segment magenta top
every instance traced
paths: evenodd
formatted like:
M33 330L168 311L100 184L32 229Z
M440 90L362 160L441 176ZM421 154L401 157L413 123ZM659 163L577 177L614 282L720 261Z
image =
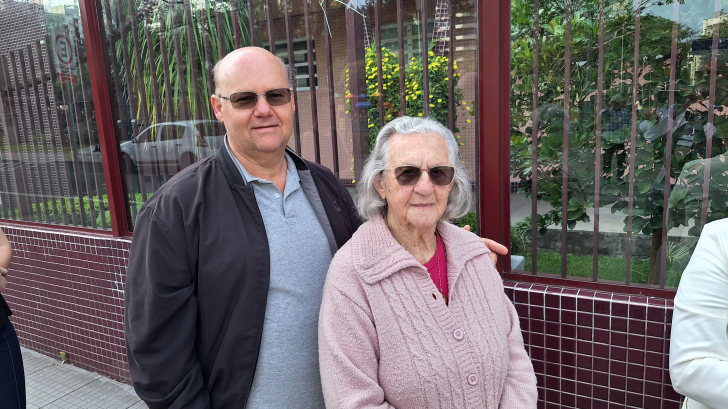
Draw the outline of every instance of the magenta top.
M428 271L432 280L447 302L448 298L447 263L445 248L443 243L439 235L436 235L437 239L437 250L431 260L424 264Z

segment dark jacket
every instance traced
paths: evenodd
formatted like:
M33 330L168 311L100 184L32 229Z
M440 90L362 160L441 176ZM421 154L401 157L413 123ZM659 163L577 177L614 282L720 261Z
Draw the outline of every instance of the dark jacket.
M224 147L214 155L185 169L165 184L142 206L137 217L127 273L125 296L125 330L130 370L136 392L152 408L243 408L247 401L256 367L263 326L269 281L270 254L264 224L251 186L247 185ZM334 251L349 239L360 223L349 193L329 170L322 166L304 160L289 151L294 160L304 190L318 216Z

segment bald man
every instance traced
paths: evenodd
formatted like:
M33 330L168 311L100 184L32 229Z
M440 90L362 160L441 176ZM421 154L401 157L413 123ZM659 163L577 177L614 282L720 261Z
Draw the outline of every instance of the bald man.
M167 182L142 207L137 216L128 269L125 296L125 330L130 370L136 392L152 408L276 408L319 409L324 407L318 367L317 336L318 313L327 269L333 255L361 225L348 192L327 168L302 159L286 147L293 130L295 106L285 66L277 57L262 48L246 47L230 53L215 65L214 72L216 90L210 99L217 118L224 123L227 133L224 145L214 155L188 167ZM489 247L502 253L505 248L488 240Z

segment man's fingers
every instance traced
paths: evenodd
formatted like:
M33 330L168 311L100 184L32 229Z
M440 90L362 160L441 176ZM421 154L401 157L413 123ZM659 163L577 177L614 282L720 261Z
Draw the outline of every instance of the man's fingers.
M466 225L462 227L464 228L463 229L469 232L471 231L471 229L470 225Z
M7 279L3 276L5 275L0 275L0 291L2 291L6 289L7 285Z
M498 257L496 253L494 252L490 252L489 255L493 262L494 266L498 265L497 264Z

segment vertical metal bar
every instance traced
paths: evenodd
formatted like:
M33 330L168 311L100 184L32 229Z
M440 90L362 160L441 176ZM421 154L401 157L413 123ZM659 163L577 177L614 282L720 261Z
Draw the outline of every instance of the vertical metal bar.
M83 72L79 70L78 78L81 86L81 100L84 104L84 112L89 148L91 150L95 146L94 135L91 128L89 115L90 111L86 101L90 102L91 107L93 107L93 97L87 94ZM103 192L101 183L99 182L97 165L91 153L89 156L93 173L93 180L96 190L96 199L99 209L100 219L102 228L106 230L105 206L102 198ZM74 26L75 34L73 43L74 43L80 66L87 66L86 54L81 55L81 39L78 19L74 19ZM88 192L93 228L97 227L92 198L92 190L90 187ZM110 141L115 141L113 130L113 119L109 118L111 121L111 132L109 135ZM118 168L118 155L116 155L116 149L113 150L117 161ZM120 198L122 201L122 210L123 208L123 193ZM143 81L140 85L140 89L144 88ZM120 168L116 170L120 177ZM102 86L107 87L106 80ZM136 31L132 34L136 39ZM107 96L109 89L105 89ZM105 100L104 101L108 100L108 96Z
M364 20L362 16L347 7L345 11L346 25L347 50L349 66L349 77L352 119L352 134L355 177L361 174L363 164L369 153L369 138L367 122L368 109L363 104L359 105L359 95L366 95L366 82L364 38ZM367 98L362 98L361 103L367 102Z
M10 53L11 63L16 70L14 77L18 99L18 106L20 113L19 124L22 124L24 139L22 143L23 153L26 159L25 163L28 170L27 177L24 182L29 184L35 207L35 213L38 222L42 222L42 214L41 199L40 194L36 189L35 181L40 179L32 166L38 162L33 163L34 151L29 151L30 141L33 136L31 118L29 118L28 110L25 106L30 104L27 94L27 81L25 77L25 67L23 55L19 50L18 54L20 68L18 71L14 53ZM23 97L25 94L25 103L23 103ZM22 80L22 87L20 83Z
M190 117L189 102L183 91L186 89L184 69L185 66L182 61L182 56L181 41L179 31L179 27L177 24L177 15L174 0L168 4L170 4L170 12L172 19L172 27L174 47L174 51L176 63L176 79L180 93L181 106L179 108L177 120L185 120Z
M215 11L216 29L218 40L218 60L220 60L227 54L227 50L225 38L225 30L222 15L221 9L215 6Z
M127 3L130 9L131 24L131 28L130 32L132 36L133 53L134 61L134 67L136 71L136 79L140 102L139 104L140 110L137 115L141 114L143 122L143 126L147 127L151 125L150 120L150 116L148 110L148 101L146 91L146 85L144 81L144 74L141 55L141 49L138 30L139 26L136 8L134 0Z
M286 34L288 59L289 81L293 89L294 102L298 103L297 82L297 72L293 47L293 32L291 18L291 9L290 0L285 0L284 3L285 10L284 14L285 18ZM301 155L300 123L299 118L299 110L294 111L294 130L295 152L299 155ZM330 64L329 67L333 67Z
M46 223L54 222L58 224L58 214L55 204L55 198L52 194L51 184L45 185L50 177L50 171L44 151L45 149L45 136L44 115L41 108L40 93L38 89L38 83L32 47L30 44L25 47L25 54L28 61L28 67L23 66L24 79L27 87L28 107L28 112L31 118L36 117L37 121L32 121L38 123L38 128L34 130L33 147L36 163L36 172L38 176L38 187L43 199L43 210ZM21 51L21 61L25 61L23 60ZM35 115L32 114L35 108Z
M447 46L448 48L448 119L449 129L454 133L456 128L455 119L455 109L456 111L454 92L455 75L454 68L455 59L454 54L455 45L454 28L454 15L455 17L453 0L447 0L448 14L448 30L447 32L448 42Z
M239 21L238 10L238 4L237 0L231 0L231 7L232 21L234 36L234 41L235 49L242 47L242 35Z
M396 0L397 12L398 39L399 53L398 57L399 69L400 105L400 113L403 117L407 115L406 102L406 90L405 85L406 77L404 41L404 36L403 32L404 30L403 23L404 17L403 15L404 11L403 0Z
M380 14L380 6L381 0L375 0L374 3L375 37L375 41L377 64L377 75L378 97L379 127L384 127L384 100L383 79L382 54L381 37Z
M719 19L722 11L721 0L715 0L715 7L713 33L713 38L711 50L711 70L709 94L708 122L706 136L706 146L704 175L701 218L701 230L707 222L707 214L709 198L709 192L711 176L710 174L714 128L715 100L717 73L719 34Z
M477 109L478 149L479 175L478 179L479 195L479 231L482 236L490 238L510 248L510 224L508 213L510 206L509 184L510 178L509 145L510 117L509 103L510 85L510 58L511 42L510 1L482 0L477 3L478 39L478 67L477 84L478 90ZM499 271L511 271L510 256L499 256L497 267Z
M327 29L324 33L325 39L325 45L327 60L327 67L329 90L329 107L332 135L333 172L337 179L340 177L340 167L338 153L338 143L337 118L335 104L334 79L333 72L333 58L331 44L331 38ZM325 17L329 15L329 0L323 0L323 8Z
M637 6L635 13L634 63L632 81L632 119L630 145L629 186L627 232L627 244L625 257L626 261L626 269L625 284L631 283L631 265L632 243L633 210L634 196L634 179L636 152L637 117L637 101L639 70L639 53L640 31L641 8Z
M671 165L673 140L674 112L677 60L677 42L679 30L679 1L673 4L673 19L671 49L668 106L667 137L665 148L665 176L663 198L663 215L662 238L662 247L660 252L659 273L661 288L664 288L666 273L667 250L669 226L669 200L671 184Z
M80 172L76 147L76 138L72 126L71 111L65 95L65 87L62 83L58 88L60 91L60 100L65 107L64 114L61 118L65 120L65 128L68 133L68 143L74 177L75 188L76 192L80 192L81 187ZM79 225L75 211L75 199L72 193L69 192L68 200L70 205L71 220L73 225ZM51 79L55 90L55 81L56 77L55 64L49 57L49 63ZM64 141L63 128L62 120L59 126L60 131L61 147L65 146ZM49 55L51 52L51 40L49 35L46 35L46 43ZM62 205L65 209L66 203L65 197L62 201ZM85 225L85 217L81 221L81 226Z
M260 43L256 35L255 26L255 5L253 0L248 0L248 6L249 24L251 43L252 46L259 46Z
M33 45L28 44L28 58L30 61L30 74L33 84L33 96L37 102L40 130L40 146L37 148L43 148L43 155L41 160L45 162L46 182L48 182L47 191L51 199L49 211L53 211L53 219L54 223L59 224L62 219L58 219L63 211L63 219L67 219L65 206L61 205L61 193L60 174L57 168L53 170L53 165L57 165L57 161L58 157L51 141L46 141L46 139L52 139L53 129L46 129L44 119L48 119L49 126L51 118L49 106L45 104L46 90L44 75L45 67L45 62L43 59L43 51L40 46L40 41L36 41ZM33 59L33 49L35 48L37 57L34 63ZM54 170L57 178L54 182L53 177ZM45 181L41 181L41 185Z
M320 146L318 120L317 110L316 87L316 80L314 60L313 59L314 51L311 43L313 36L311 29L310 14L310 0L304 0L304 11L306 38L309 82L310 90L309 90L311 105L311 110L313 129L314 142L315 162L321 164L320 151Z
M207 13L209 9L206 8L201 11L203 45L204 53L204 63L206 74L208 90L209 95L216 92L214 85L213 71L214 65L212 62L212 47L210 37L209 15Z
M421 37L423 80L422 98L423 104L423 115L429 118L429 53L428 55L429 48L427 40L427 0L421 0Z
M267 21L268 35L269 49L271 53L276 54L276 49L274 32L273 27L272 19L271 0L265 0L266 10L266 17ZM304 0L304 8L309 3L308 0Z
M539 67L540 33L539 6L539 0L534 0L534 27L533 36L534 40L533 49L533 74L532 97L532 127L531 132L532 146L531 169L531 204L532 208L531 213L531 273L536 276L538 269L537 265L538 261L537 256L538 244L537 240L538 236L538 228L537 224L538 218L538 145L538 133L539 117L538 113Z
M569 156L570 122L570 79L571 57L571 0L565 0L565 35L564 90L563 146L562 161L562 208L561 257L561 275L564 279L567 274L567 240L568 218L568 202Z
M602 165L602 115L604 91L604 30L605 18L604 14L605 6L605 0L600 0L599 11L598 57L597 88L596 123L595 174L595 187L594 224L593 247L592 281L596 282L598 279L598 273L599 265L598 261L600 210L601 179Z
M201 98L200 94L199 69L196 44L194 40L194 29L191 9L190 0L184 0L183 5L185 14L187 37L187 49L189 56L189 69L192 81L191 85L195 108L195 115L198 120L203 119L201 104L204 102L210 104L205 99ZM189 94L189 89L186 93Z
M94 112L97 121L100 147L111 221L112 233L116 236L126 235L129 225L125 209L123 189L121 182L120 167L118 161L118 150L114 132L114 119L111 104L105 103L99 103ZM79 1L84 30L86 52L91 89L94 101L110 101L110 89L107 70L108 62L103 47L106 41L101 11L98 7L96 0L83 0Z

